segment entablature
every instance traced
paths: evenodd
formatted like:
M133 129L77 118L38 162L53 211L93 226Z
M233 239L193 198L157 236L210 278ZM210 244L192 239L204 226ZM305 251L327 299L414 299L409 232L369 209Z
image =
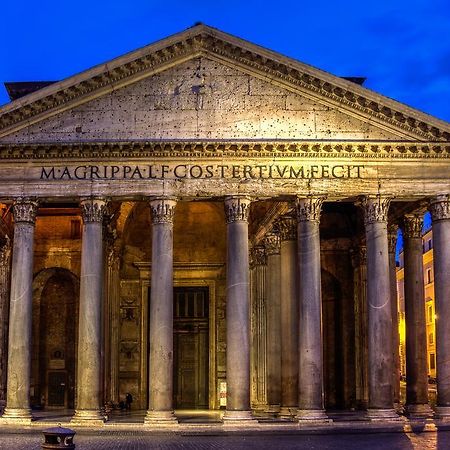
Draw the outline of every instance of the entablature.
M250 158L349 158L378 159L390 158L409 159L443 159L450 158L450 142L443 142L431 141L426 142L390 141L291 141L194 141L190 140L178 141L157 141L98 142L11 144L0 144L0 160L80 159L114 160L128 158L138 159L147 158Z

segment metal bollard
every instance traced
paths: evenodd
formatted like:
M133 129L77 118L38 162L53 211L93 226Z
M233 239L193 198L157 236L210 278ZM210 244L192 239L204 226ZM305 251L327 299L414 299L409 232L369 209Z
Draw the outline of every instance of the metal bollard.
M44 442L42 445L42 449L64 449L68 450L75 449L75 445L73 442L73 438L76 433L72 430L67 428L61 427L60 425L56 427L49 428L43 431L44 437Z

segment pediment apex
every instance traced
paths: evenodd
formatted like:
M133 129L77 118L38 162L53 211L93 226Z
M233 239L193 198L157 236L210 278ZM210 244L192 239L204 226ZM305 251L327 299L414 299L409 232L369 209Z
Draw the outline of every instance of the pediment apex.
M450 124L444 121L407 106L352 82L203 24L199 24L190 28L53 84L9 103L0 108L0 137L6 135L63 111L79 105L198 56L206 56L241 70L272 80L293 90L305 93L329 103L396 130L408 138L432 141L450 141Z

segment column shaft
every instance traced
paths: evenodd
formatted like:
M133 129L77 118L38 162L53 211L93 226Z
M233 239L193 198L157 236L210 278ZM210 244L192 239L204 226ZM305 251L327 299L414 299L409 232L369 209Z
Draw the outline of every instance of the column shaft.
M396 408L399 408L400 400L400 361L399 348L400 342L398 314L397 284L396 273L396 258L395 260L397 237L397 226L388 226L389 264L390 285L391 297L392 330L393 378L392 377L393 397L393 401Z
M365 223L367 254L367 275L368 331L369 355L369 417L375 420L379 418L398 418L393 409L392 384L392 321L387 231L387 214L389 206L389 198L378 195L373 197L366 197L364 201L365 211Z
M7 369L8 341L9 304L10 286L11 245L9 239L5 239L4 243L0 243L0 412L2 412L6 404L6 391Z
M450 420L450 307L450 200L449 195L440 195L431 201L430 209L432 217L434 274L435 304L436 322L436 350L437 395L436 415L440 418Z
M299 396L297 417L299 421L308 420L328 420L324 410L323 367L322 320L321 277L320 246L320 237L319 233L321 205L323 201L323 197L310 196L297 199L298 240L299 310Z
M258 245L252 249L251 291L252 316L251 323L252 338L251 342L252 390L252 394L251 405L253 409L264 411L267 409L267 393L266 388L267 382L266 359L267 355L266 346L267 341L266 324L266 268L267 260L264 246Z
M224 421L230 423L251 420L250 403L250 316L249 283L248 229L248 217L250 206L250 200L245 197L229 197L224 200L227 223L227 296L226 318L227 322L227 352L226 356L227 366L227 404Z
M102 336L102 308L103 300L102 296L103 280L103 219L106 208L106 202L102 199L87 199L81 201L81 205L83 220L81 262L79 319L77 369L77 397L75 414L71 422L88 426L93 423L102 423L105 419L101 412L102 400L101 364Z
M280 235L281 239L280 252L281 265L282 269L281 274L281 306L280 310L282 327L281 330L281 405L280 416L287 417L293 417L296 413L298 402L298 375L299 377L298 354L298 301L297 278L297 231L296 227L297 223L294 215L285 215L279 221Z
M18 201L13 205L14 225L14 233L11 277L8 352L7 385L7 403L2 419L9 421L18 422L23 421L28 423L31 419L31 412L29 400L30 390L31 358L32 312L33 251L35 218L37 210L37 203L33 201Z
M405 301L406 335L406 410L409 415L418 416L431 416L431 409L428 404L428 380L426 326L424 292L422 236L422 227L423 221L421 215L406 215L404 223Z
M173 219L177 200L170 198L157 198L150 201L152 216L152 263L150 309L150 347L149 370L149 409L144 422L150 424L164 424L176 421L173 410Z
M272 233L265 236L265 241L267 260L266 288L267 296L267 395L267 399L269 407L269 413L275 414L279 412L281 403L281 318L280 314L281 274L280 239L278 234Z

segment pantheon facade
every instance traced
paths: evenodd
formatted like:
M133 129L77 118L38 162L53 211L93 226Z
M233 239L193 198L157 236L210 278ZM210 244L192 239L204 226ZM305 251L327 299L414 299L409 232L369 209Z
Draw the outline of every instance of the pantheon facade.
M146 411L142 427L176 424L178 409L224 410L223 424L246 424L269 417L302 423L329 423L332 410L362 410L367 420L402 420L400 415L450 419L450 124L364 88L363 79L338 77L201 24L56 83L8 83L12 101L0 108L0 393L3 424L30 423L37 409L73 409L72 424L100 424L131 394L132 408ZM428 401L421 235L423 213L430 209L433 223L436 309L437 405L433 409ZM407 375L405 402L400 399L395 247L399 226L404 235Z

